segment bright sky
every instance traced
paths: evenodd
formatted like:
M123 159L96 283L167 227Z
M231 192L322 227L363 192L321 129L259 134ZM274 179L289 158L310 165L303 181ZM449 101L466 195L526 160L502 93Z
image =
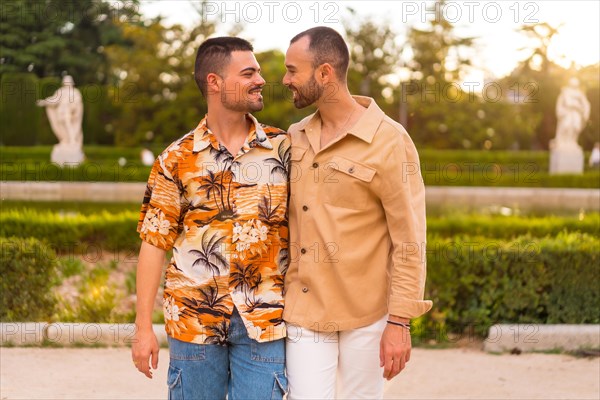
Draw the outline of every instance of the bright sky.
M527 37L516 32L519 27L537 22L547 22L554 26L563 25L550 46L550 56L561 65L567 67L573 62L579 67L600 62L600 2L596 0L578 1L530 1L503 0L499 1L448 1L443 14L455 25L458 35L478 37L472 61L475 68L471 74L472 79L479 81L504 76L527 54L519 49L527 45ZM405 40L407 28L414 25L421 26L428 16L427 7L432 1L304 1L212 1L207 4L205 15L209 18L215 19L218 11L223 13L217 34L225 34L232 25L239 22L245 30L239 35L253 42L256 51L278 49L285 52L291 37L305 29L319 25L329 26L343 33L341 21L350 17L346 7L353 7L361 18L371 17L376 21L390 25L393 31L397 33L399 43ZM178 23L189 26L199 22L200 18L188 0L166 0L156 1L142 0L141 12L148 17L163 15L168 25Z

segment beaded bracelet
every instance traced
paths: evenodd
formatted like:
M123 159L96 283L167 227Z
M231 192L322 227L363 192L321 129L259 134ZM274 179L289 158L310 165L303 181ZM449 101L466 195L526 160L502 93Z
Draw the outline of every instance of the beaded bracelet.
M398 326L401 326L409 330L410 330L410 324L405 323L401 322L397 322L388 320L387 323Z

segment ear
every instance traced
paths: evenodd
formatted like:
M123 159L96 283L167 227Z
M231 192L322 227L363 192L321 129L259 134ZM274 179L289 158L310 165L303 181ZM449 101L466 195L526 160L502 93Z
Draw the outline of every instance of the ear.
M214 93L219 92L221 88L222 78L218 75L214 73L209 73L206 78L207 84L207 89L208 93Z
M335 77L335 73L333 68L329 63L325 63L321 65L320 65L317 70L317 78L320 82L324 84L332 82L336 79Z

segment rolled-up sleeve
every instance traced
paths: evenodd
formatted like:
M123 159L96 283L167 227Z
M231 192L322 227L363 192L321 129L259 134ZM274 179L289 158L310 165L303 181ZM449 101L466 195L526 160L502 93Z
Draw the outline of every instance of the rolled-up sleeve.
M166 153L162 153L156 160L151 171L148 181L140 213L137 229L140 235L141 239L156 247L166 250L172 249L176 239L181 231L182 225L180 198L181 194L173 173L166 160Z
M431 310L432 302L428 300L423 300L426 275L426 235L425 190L421 174L418 154L412 141L406 132L402 132L398 141L392 148L387 159L383 165L380 199L382 203L393 248L390 276L391 282L388 303L388 310L391 315L407 318L415 318Z

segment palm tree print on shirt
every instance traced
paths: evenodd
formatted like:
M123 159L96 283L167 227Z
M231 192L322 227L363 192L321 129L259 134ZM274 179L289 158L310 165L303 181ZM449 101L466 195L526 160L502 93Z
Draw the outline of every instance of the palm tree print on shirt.
M288 167L291 161L291 147L286 142L281 142L278 147L278 152L277 157L272 157L265 160L265 162L273 166L270 172L272 176L278 174L282 175L285 180L287 180L289 175L288 172Z
M192 268L199 266L204 268L211 273L216 287L218 288L216 277L220 275L221 269L225 270L229 267L226 259L220 251L220 246L225 239L223 236L219 237L218 233L215 233L210 236L208 228L202 235L201 244L201 250L189 250L188 253L196 257L195 261L192 264Z

